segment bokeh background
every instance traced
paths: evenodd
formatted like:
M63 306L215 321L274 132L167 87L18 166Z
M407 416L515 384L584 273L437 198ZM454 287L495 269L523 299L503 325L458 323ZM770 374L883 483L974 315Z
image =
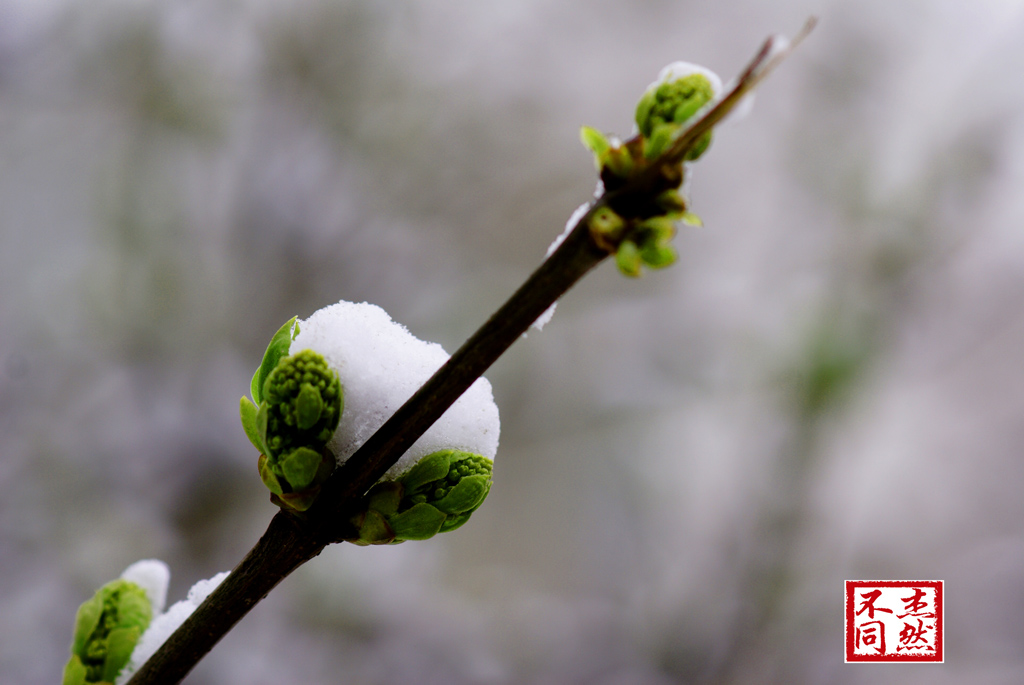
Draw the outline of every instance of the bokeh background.
M707 225L679 233L680 264L632 282L605 263L565 297L548 328L521 341L489 371L504 428L490 500L459 533L383 549L334 546L285 581L200 664L186 683L518 684L823 683L1024 683L1024 65L1024 3L994 0L639 2L415 0L1 0L0 31L0 681L52 685L61 677L77 605L139 558L160 557L172 567L172 603L194 582L235 565L274 514L238 420L237 404L270 336L283 321L342 299L376 302L417 335L454 350L535 267L569 215L594 190L592 160L577 140L582 123L626 135L636 99L665 63L686 58L733 77L772 32L794 33L811 13L822 23L795 55L762 86L750 117L722 128L692 178L692 203ZM843 580L937 578L947 581L946 663L940 667L843 664Z

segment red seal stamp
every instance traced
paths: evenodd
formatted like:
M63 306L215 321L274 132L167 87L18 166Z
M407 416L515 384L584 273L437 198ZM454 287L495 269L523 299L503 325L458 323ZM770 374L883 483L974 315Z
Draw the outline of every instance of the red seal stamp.
M865 662L888 662L911 663L920 662L943 663L943 581L846 581L845 598L845 659L846 663Z

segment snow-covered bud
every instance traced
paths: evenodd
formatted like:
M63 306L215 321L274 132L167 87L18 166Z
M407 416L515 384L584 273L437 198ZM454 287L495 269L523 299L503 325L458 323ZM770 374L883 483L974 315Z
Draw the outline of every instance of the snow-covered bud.
M304 321L289 320L275 335L251 386L255 403L241 399L242 425L261 454L258 469L276 504L301 510L308 508L333 468L347 460L449 357L439 345L418 340L377 306L343 301L320 310ZM356 523L357 527L372 526L379 516L380 532L366 531L366 542L422 539L461 525L486 496L490 483L490 465L496 452L500 426L489 383L481 378L402 456L368 495L366 513ZM409 474L422 473L424 463L430 464L434 478L423 480L417 475L415 488L408 485ZM452 489L451 499L436 497L437 491ZM432 513L423 518L424 506L430 506ZM434 483L429 493L422 489Z
M703 67L685 62L675 62L665 67L661 72L658 79L648 87L638 103L635 118L639 132L645 139L644 154L647 159L654 159L669 147L684 123L715 98L722 88L721 81L717 75ZM706 150L711 141L711 133L709 130L687 154L686 160L695 160Z
M88 600L81 605L77 612L70 659L64 670L62 685L85 685L89 683L112 683L127 664L141 636L150 624L152 617L163 610L169 575L166 565L156 560L145 560L132 565L119 578L104 585Z

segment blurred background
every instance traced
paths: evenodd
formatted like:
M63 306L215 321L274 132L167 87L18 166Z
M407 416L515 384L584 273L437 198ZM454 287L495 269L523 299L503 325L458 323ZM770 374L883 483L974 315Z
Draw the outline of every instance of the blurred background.
M678 265L633 282L605 263L564 298L551 324L517 343L489 372L504 423L490 500L458 534L391 547L334 546L290 577L201 663L186 683L520 684L821 683L1024 683L1024 87L1024 3L993 0L694 2L262 0L0 0L0 680L31 685L59 682L77 606L136 559L160 557L173 569L169 602L181 600L191 583L235 566L274 514L236 410L271 335L283 321L342 299L374 302L417 335L453 350L521 283L595 183L591 157L577 141L581 124L628 135L635 101L664 64L682 58L734 77L771 32L794 34L810 13L822 20L805 44L762 86L750 117L720 129L692 179L691 202L707 225L680 231ZM946 580L946 663L940 667L843 664L843 580L861 578Z

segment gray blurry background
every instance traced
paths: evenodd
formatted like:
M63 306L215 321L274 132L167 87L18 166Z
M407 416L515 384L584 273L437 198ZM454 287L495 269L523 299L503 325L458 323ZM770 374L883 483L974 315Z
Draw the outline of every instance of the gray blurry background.
M50 685L60 679L77 605L137 558L160 557L172 566L171 602L194 582L234 566L274 515L236 411L271 333L285 320L342 299L378 303L415 334L454 350L526 276L595 182L590 155L577 143L580 124L627 135L636 98L666 62L687 58L732 78L770 32L794 33L812 12L822 23L801 49L764 84L749 118L721 129L693 177L692 201L707 226L680 232L680 264L631 282L606 263L568 294L548 328L519 342L489 373L502 414L502 439L489 501L458 534L383 549L334 546L289 578L242 622L189 677L188 683L528 684L809 683L1024 683L1024 93L1024 5L1016 1L803 2L368 0L1 0L0 19L0 681ZM947 581L947 664L940 666L843 665L843 579L936 577Z

